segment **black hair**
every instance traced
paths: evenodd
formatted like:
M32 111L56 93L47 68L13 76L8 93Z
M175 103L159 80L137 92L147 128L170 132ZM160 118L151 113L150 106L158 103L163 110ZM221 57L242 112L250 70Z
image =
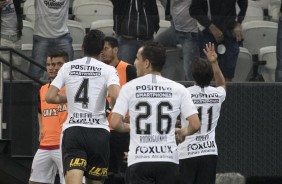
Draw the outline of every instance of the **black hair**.
M141 55L145 61L145 59L148 59L152 66L153 71L158 71L159 73L162 69L166 61L166 50L164 46L161 43L153 41L147 41L149 42L144 42L141 47L143 47L143 51L142 51Z
M117 47L118 48L119 47L117 39L113 37L107 36L106 38L105 36L104 42L108 42L112 49L113 48Z
M62 57L66 63L67 61L68 63L68 59L69 61L68 53L62 50L52 50L47 53L47 57L53 58Z
M85 36L83 41L83 45L84 53L86 56L98 56L101 52L104 46L104 41L105 35L102 31L98 30L90 30Z
M208 86L213 78L214 73L213 72L211 64L208 60L198 57L197 56L195 60L192 64L192 75L197 85L198 85L203 88L204 87Z

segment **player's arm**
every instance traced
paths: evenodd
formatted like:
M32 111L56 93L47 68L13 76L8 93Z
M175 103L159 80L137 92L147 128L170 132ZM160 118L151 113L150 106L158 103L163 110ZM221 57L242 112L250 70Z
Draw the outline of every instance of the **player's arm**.
M67 98L65 94L59 94L59 89L56 87L52 85L51 84L46 94L45 99L47 103L57 104L66 103L67 103Z
M214 44L209 42L203 50L205 54L206 55L208 60L211 64L213 70L216 86L222 86L225 90L226 88L226 84L225 79L219 67L217 59L218 58L216 52L215 53L215 48Z
M123 122L123 118L121 114L117 113L114 113L113 111L110 123L110 125L115 131L122 132L129 132L130 130L130 125L127 123Z
M201 125L198 115L199 114L194 114L186 118L187 121L189 121L189 123L187 127L180 128L176 128L176 136L177 142L181 143L182 142L185 140L185 136L187 136L191 135L195 133L200 129Z
M42 116L39 112L38 114L38 118L39 128L39 138L38 139L40 143L42 136Z
M118 95L120 90L120 86L115 84L113 84L109 86L108 89L108 94L110 98L110 106L112 110L114 106Z

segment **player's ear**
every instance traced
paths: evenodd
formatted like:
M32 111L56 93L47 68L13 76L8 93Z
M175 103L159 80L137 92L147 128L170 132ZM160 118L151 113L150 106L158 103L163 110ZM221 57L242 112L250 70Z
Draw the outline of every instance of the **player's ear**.
M145 61L145 68L147 69L151 67L151 62L147 59L145 59L144 63Z

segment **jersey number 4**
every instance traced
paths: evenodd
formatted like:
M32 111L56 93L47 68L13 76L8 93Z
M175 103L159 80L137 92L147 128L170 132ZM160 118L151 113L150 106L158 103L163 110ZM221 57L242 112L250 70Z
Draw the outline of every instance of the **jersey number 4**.
M77 91L75 97L74 101L76 102L74 103L82 103L82 108L88 108L89 99L88 94L89 79L84 79L80 85L80 86Z
M157 105L156 111L157 129L156 129L159 134L168 134L170 131L171 127L172 119L170 115L162 112L163 110L163 108L167 108L168 111L172 111L172 105L168 102L162 102ZM151 105L147 102L139 102L135 107L136 110L140 110L141 108L145 108L145 112L138 115L137 114L136 121L136 134L151 134L151 130L152 122L147 122L145 123L145 127L143 130L141 127L141 122L143 122L147 120L152 114L152 109ZM165 122L166 120L167 124L166 128L162 128L162 122Z

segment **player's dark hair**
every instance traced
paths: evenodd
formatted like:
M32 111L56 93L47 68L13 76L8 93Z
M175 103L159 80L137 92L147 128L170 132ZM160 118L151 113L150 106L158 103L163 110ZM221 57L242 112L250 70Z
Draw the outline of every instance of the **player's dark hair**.
M68 53L62 50L52 50L47 53L47 57L53 58L62 57L66 63L67 61L68 63L68 59L69 61Z
M105 36L103 32L99 30L90 30L85 36L83 41L83 45L84 53L86 56L98 56L101 52L104 46L104 40Z
M196 57L195 61L192 64L192 75L197 85L198 85L203 88L204 87L208 86L213 78L213 72L212 67L210 63L210 62L205 59L199 58L201 57Z
M159 73L162 69L166 61L166 51L165 47L161 44L157 42L153 41L150 41L143 43L141 47L143 47L143 51L142 51L141 55L145 61L145 59L148 59L152 66L153 71L158 71Z
M107 36L106 38L105 36L104 42L108 42L111 47L112 48L119 47L117 39L113 37Z

